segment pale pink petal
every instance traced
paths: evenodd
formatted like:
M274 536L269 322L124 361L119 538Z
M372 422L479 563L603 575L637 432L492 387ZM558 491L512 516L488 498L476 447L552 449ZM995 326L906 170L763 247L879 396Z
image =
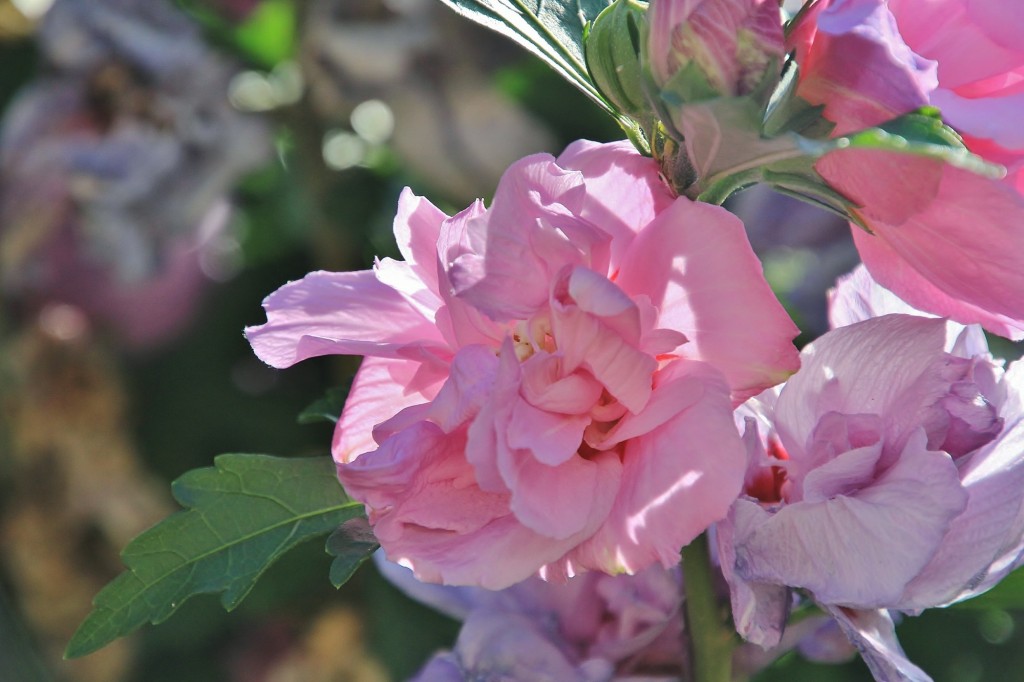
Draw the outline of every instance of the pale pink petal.
M850 273L838 279L835 288L828 292L829 305L828 314L831 327L836 328L888 314L906 314L932 317L932 313L926 313L914 308L875 281L864 265L859 265ZM976 324L967 326L947 320L945 351L964 357L988 354L988 346L982 328Z
M1024 321L1013 319L968 303L942 290L913 267L883 239L864 233L861 228L852 227L854 241L863 261L875 279L889 289L901 292L900 296L921 310L926 310L933 314L954 319L964 324L979 325L997 334L1015 340L1024 339Z
M411 361L366 357L362 362L353 382L340 417L335 428L331 449L334 459L339 463L348 463L361 454L376 449L377 444L373 437L373 427L386 421L407 407L430 402L440 387L440 381L423 391L408 391L406 387L419 368L419 364Z
M586 191L581 174L558 167L549 155L534 155L513 164L502 177L488 214L468 216L464 229L470 250L446 264L449 279L457 296L469 302L495 320L526 319L547 304L552 279L565 265L589 264L592 250L603 251L606 257L609 236L578 217Z
M374 266L373 272L379 282L393 289L404 297L413 308L428 320L434 320L442 302L441 298L422 280L417 268L404 261L399 261L389 258L385 258L377 261Z
M440 291L438 279L438 256L437 249L440 237L442 223L449 217L425 198L416 196L409 188L405 188L400 195L394 225L394 233L400 253L427 289L436 295Z
M490 399L484 402L477 416L468 428L466 458L475 470L478 485L485 491L502 492L509 489L499 468L499 459L509 456L509 447L506 435L511 417L511 407L517 400L522 374L521 367L510 338L506 338L498 355L498 367L494 379Z
M554 296L563 304L574 304L583 312L600 318L603 325L631 345L639 345L642 330L640 310L634 301L620 288L606 277L584 267L576 267L567 272L567 276L559 278L554 289Z
M622 482L618 496L606 522L596 534L569 555L573 563L610 572L635 572L655 562L670 566L678 562L678 552L712 523L724 517L741 488L746 464L745 450L734 424L728 390L723 378L715 369L703 363L676 361L660 373L664 375L655 390L676 393L678 383L688 384L689 400L680 404L678 414L646 434L627 441L624 445Z
M474 469L465 460L465 431L444 434L436 425L423 420L389 437L378 450L361 455L350 463L339 467L339 477L348 494L366 505L378 539L390 560L410 566L421 580L454 584L475 584L497 590L525 579L544 565L561 557L582 538L576 537L559 542L539 535L523 527L509 512L509 494L483 492L475 483ZM493 556L502 556L502 561L495 564Z
M498 359L490 348L479 345L472 345L461 348L452 361L448 378L432 402L428 418L447 432L451 432L476 416L491 393L498 367Z
M933 0L923 3L918 0L889 0L890 9L895 16L901 33L909 46L921 56L939 61L938 76L943 87L957 88L991 76L1009 71L1023 64L1024 46L1021 42L1024 31L1024 14L1019 3L1002 0Z
M538 461L527 452L519 451L503 461L502 472L512 492L511 511L523 525L543 536L559 540L571 537L584 538L590 535L604 522L615 499L620 483L622 466L617 456L611 453L599 453L588 459L576 455L557 465L552 466Z
M1005 184L930 159L869 150L844 150L827 154L815 166L830 184L863 207L859 212L875 237L854 233L855 242L875 280L918 309L952 317L963 324L979 323L1003 334L1007 326L1024 327L1024 229L1024 198ZM969 312L969 307L1009 320L1005 325ZM914 288L914 272L933 286L929 289ZM893 270L893 258L885 258L889 250L907 265ZM916 179L912 184L891 176L898 171ZM873 239L885 244L870 244ZM946 309L936 311L936 304Z
M612 329L605 325L605 320L582 310L569 299L567 304L557 303L552 306L552 325L566 371L574 371L580 367L585 368L618 400L632 412L640 412L651 395L651 377L657 366L655 359L630 344Z
M799 356L791 341L799 331L777 300L763 277L760 262L751 249L741 222L722 208L680 198L637 237L624 260L617 283L630 295L646 294L660 311L657 326L682 332L690 342L676 351L683 357L708 362L725 374L737 404L766 388L784 380L799 367Z
M283 286L264 300L268 321L263 325L246 328L245 333L257 356L272 367L284 368L310 357L333 354L370 355L381 357L400 357L404 347L436 349L438 353L447 354L447 347L434 324L420 313L399 293L378 281L371 271L337 273L318 271Z
M534 459L547 466L559 466L575 456L582 443L584 429L591 423L590 414L576 415L568 415L549 412L537 408L520 398L513 405L506 438L509 446L514 450L527 451L516 459Z
M562 371L562 361L559 356L545 353L537 353L522 363L522 384L520 390L522 397L532 405L543 410L570 415L588 413L600 398L603 390L603 386L585 371L577 371L567 375Z
M611 236L611 273L617 270L623 254L636 234L672 203L675 197L661 176L657 162L638 153L631 143L624 141L603 144L584 140L573 142L558 158L558 164L564 168L578 170L584 175L587 192L580 215Z
M735 535L736 571L746 581L775 583L808 589L823 603L866 608L884 607L897 601L906 586L935 554L952 520L965 509L966 495L959 482L956 467L947 455L926 450L924 431L917 431L893 466L866 488L825 500L789 505L772 514L749 502L737 501L743 512L737 514Z

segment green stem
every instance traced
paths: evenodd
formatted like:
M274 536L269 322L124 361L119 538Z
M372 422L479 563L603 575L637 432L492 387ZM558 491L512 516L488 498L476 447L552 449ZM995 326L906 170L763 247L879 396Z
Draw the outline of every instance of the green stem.
M682 550L682 561L685 591L686 634L690 643L690 682L730 682L732 678L732 652L736 645L736 636L729 623L726 610L716 597L713 568L711 564L706 535L701 535Z

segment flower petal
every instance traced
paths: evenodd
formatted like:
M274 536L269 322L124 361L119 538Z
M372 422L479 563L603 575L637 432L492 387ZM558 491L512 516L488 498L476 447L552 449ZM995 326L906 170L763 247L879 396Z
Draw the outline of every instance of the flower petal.
M799 358L792 341L799 331L777 300L763 277L760 262L751 249L741 222L724 209L679 198L637 237L624 260L617 283L630 295L644 294L661 310L657 326L682 332L690 342L677 351L682 357L709 362L725 374L737 404L766 388L782 381L799 367Z
M675 200L667 184L662 180L657 162L638 153L630 142L623 141L604 144L581 140L573 143L558 157L558 164L565 168L580 171L585 179L587 192L580 215L611 236L611 272L617 270L623 254L637 234ZM593 269L601 269L592 264Z
M992 331L1016 338L1024 337L1024 236L1024 198L1005 184L933 160L868 150L842 150L828 154L814 165L831 185L864 208L859 211L875 236L854 228L854 240L870 273L879 283L916 308L951 318L964 324L979 323ZM915 181L910 189L905 177L926 181Z
M1024 374L1024 363L1016 362L1009 368L1005 381L1010 395L999 413L1007 422L997 439L972 456L967 464L961 467L962 482L969 495L966 509L953 522L937 554L910 585L897 607L908 610L943 605L971 597L993 585L984 580L992 565L1001 562L1008 554L1016 558L1024 534Z
M443 355L449 353L434 324L426 318L399 293L377 280L372 271L333 273L319 270L309 274L301 280L288 283L266 298L263 304L269 320L263 325L246 328L245 333L257 356L272 367L284 368L308 358L332 354L371 355L381 357L400 357L403 349L420 348Z
M433 398L440 386L440 381L420 391L406 389L420 368L419 364L411 361L366 357L362 362L353 382L333 435L331 450L337 463L348 463L360 455L378 448L373 436L373 429L408 407L428 402Z
M819 501L791 504L772 514L753 503L738 499L735 531L736 573L748 581L773 583L809 589L820 602L863 608L883 607L897 602L905 587L935 554L952 520L965 508L967 493L961 488L955 465L947 455L926 450L924 431L916 431L894 465L872 484L850 494Z
M611 572L635 572L658 560L667 567L677 563L679 551L712 523L724 517L742 485L746 461L745 450L734 424L727 387L721 374L705 363L677 361L664 370L655 391L688 396L688 400L679 404L677 414L645 434L626 441L622 457L624 465L620 490L606 522L596 534L570 555L571 560L584 566Z
M835 617L844 633L854 645L869 668L876 682L932 682L932 678L909 660L898 642L892 620L886 611L874 611L856 610L839 607L830 607L826 610Z

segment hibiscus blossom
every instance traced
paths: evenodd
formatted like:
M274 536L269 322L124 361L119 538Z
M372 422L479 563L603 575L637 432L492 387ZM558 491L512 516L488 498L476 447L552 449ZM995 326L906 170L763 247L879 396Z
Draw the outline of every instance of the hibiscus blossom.
M876 284L863 268L841 281L832 299L832 321L839 326L803 350L803 368L779 390L770 390L739 408L752 458L744 493L719 528L719 546L726 575L733 587L733 606L738 628L743 635L769 645L779 637L788 609L787 587L803 588L837 618L879 679L929 679L903 657L886 610L914 612L967 599L989 589L1020 563L1024 548L1024 456L1021 451L1023 366L1019 361L1005 369L990 356L981 330L922 315Z
M634 573L653 563L676 564L680 548L725 514L743 481L744 453L732 422L731 407L796 370L797 355L790 341L797 331L768 288L739 221L723 209L672 196L659 177L656 164L623 143L603 145L579 141L557 159L541 154L516 162L502 178L489 209L479 202L451 218L407 190L400 201L394 230L405 261L380 260L371 272L315 273L281 288L264 302L269 322L246 331L256 353L272 366L284 367L307 357L333 353L366 355L338 424L332 450L347 493L365 504L374 530L389 558L412 568L422 580L502 588L536 573L559 579L587 569Z

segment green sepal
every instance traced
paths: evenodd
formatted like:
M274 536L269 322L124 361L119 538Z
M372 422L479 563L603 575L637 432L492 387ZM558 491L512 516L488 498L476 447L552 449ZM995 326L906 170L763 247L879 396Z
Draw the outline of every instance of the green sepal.
M288 550L309 539L328 534L345 521L363 515L363 506L347 497L337 479L334 464L330 458L286 458L246 454L229 454L216 457L214 467L191 470L171 484L174 495L184 508L133 539L121 554L127 569L95 596L93 609L70 640L64 656L71 658L87 655L148 622L156 624L168 619L186 600L197 594L222 593L220 601L227 611L236 607L253 587L262 573Z
M599 14L593 22L586 27L584 34L584 52L586 65L592 81L603 95L618 111L638 120L643 120L651 116L644 85L641 52L641 35L646 29L646 6L633 0L617 0Z

